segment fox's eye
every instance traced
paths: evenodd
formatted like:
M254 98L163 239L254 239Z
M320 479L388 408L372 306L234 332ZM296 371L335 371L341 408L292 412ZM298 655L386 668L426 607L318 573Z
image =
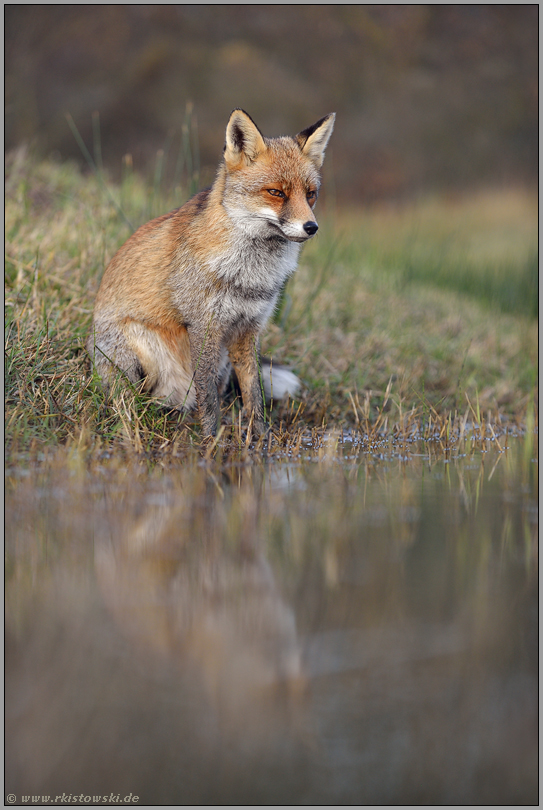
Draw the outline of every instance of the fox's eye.
M312 202L316 200L317 196L317 194L315 190L311 190L307 192L306 197L309 202Z
M273 196L283 198L286 196L284 192L283 191L279 189L271 188L272 189L268 189L268 193Z

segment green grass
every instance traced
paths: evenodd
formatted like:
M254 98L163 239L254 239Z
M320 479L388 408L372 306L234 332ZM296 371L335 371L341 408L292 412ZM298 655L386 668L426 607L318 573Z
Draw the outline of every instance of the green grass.
M263 353L292 366L306 384L300 401L274 404L271 414L274 446L300 447L301 433L326 427L364 429L367 436L403 425L460 423L466 416L522 422L534 410L537 370L537 203L527 192L505 191L452 201L435 197L400 207L327 212L321 205L319 235L303 249L299 270L289 284L276 317L263 336ZM200 443L198 420L170 412L126 386L107 402L93 374L83 345L90 326L94 298L105 266L135 226L184 202L194 187L194 166L186 165L169 184L163 176L164 156L159 154L150 184L133 172L129 156L124 160L122 185L116 187L98 170L83 175L73 164L36 161L23 149L8 156L6 167L5 323L6 445L10 457L69 442L95 450L120 447L159 457ZM246 448L235 402L226 402L220 446Z
M481 193L460 201L430 200L395 211L381 210L370 216L359 231L360 237L355 243L356 249L365 253L371 263L393 274L402 288L413 283L429 284L436 287L461 293L502 312L536 317L538 310L538 244L535 226L537 212L535 199L518 192L503 191L499 193Z

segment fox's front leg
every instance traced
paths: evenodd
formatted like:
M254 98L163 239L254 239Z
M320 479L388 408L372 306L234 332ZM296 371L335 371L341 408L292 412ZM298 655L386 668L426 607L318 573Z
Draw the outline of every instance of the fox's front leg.
M195 386L196 400L203 432L205 437L215 436L220 422L220 401L218 389L218 370L220 354L219 347L209 334L201 335L199 331L189 329L189 335L193 373L193 385Z
M258 361L258 341L254 334L246 334L228 346L230 360L236 373L241 391L244 408L249 422L252 416L252 428L255 435L259 436L265 431L264 412L264 406Z

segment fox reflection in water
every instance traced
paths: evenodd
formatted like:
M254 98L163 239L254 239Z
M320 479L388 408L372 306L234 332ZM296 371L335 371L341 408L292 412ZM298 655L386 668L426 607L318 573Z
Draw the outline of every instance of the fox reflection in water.
M282 694L295 698L303 693L305 686L294 614L279 592L271 567L262 553L251 541L240 542L239 548L227 550L204 538L183 537L178 528L182 518L181 509L159 506L150 508L134 527L116 541L103 542L95 551L96 570L101 593L118 626L142 652L146 650L182 663L190 663L200 670L209 698L224 712L235 717L245 703Z
M25 633L14 632L7 650L7 687L10 697L7 724L10 741L7 766L14 792L66 793L66 783L77 784L77 791L96 792L99 785L113 785L116 792L138 794L142 802L169 803L174 795L192 803L220 803L224 796L265 798L281 774L291 786L303 781L306 753L314 748L294 613L278 586L270 564L257 544L252 501L249 497L240 514L242 522L237 538L228 540L213 530L218 515L204 510L207 532L194 531L190 502L152 504L156 494L147 492L140 502L139 515L131 517L108 495L77 534L65 523L66 512L50 513L47 534L63 548L62 558L49 562L34 590L32 606L25 605ZM74 561L70 548L94 552Z
M504 462L478 489L484 468L460 467L467 493L477 494L477 503L467 504L450 468L436 465L421 485L415 471L351 477L341 468L309 465L284 482L276 471L228 468L229 480L219 479L216 469L196 465L153 477L122 468L74 475L64 463L54 475L12 482L6 514L6 771L13 794L135 793L143 804L459 804L532 803L537 796L537 571L525 554L534 524L525 485L511 474Z

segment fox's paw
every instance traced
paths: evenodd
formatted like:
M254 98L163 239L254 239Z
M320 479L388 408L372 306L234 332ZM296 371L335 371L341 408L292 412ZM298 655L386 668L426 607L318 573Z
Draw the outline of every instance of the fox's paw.
M256 442L266 439L270 430L270 426L265 423L262 419L256 419L252 418L249 422L246 429L245 438L247 443Z

